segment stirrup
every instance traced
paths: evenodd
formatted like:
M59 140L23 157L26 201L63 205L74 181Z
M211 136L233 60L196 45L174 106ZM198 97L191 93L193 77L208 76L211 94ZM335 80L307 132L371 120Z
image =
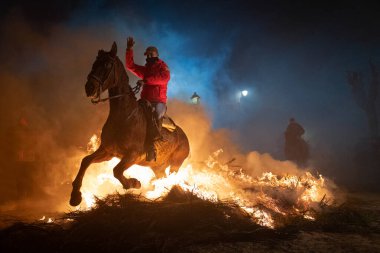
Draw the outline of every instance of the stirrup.
M163 136L165 135L161 135L159 139L159 141L166 142L169 140Z

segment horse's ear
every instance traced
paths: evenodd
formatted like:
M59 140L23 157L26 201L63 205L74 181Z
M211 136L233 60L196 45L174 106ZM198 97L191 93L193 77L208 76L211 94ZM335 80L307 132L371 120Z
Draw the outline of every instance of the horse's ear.
M110 51L111 56L115 57L117 53L117 46L116 42L113 42L112 47Z

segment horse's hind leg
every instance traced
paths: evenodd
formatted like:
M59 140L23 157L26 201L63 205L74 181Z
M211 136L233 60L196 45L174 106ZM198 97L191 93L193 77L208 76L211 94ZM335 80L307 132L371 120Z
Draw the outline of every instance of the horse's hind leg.
M190 148L188 140L185 134L181 128L177 128L176 132L178 139L177 147L176 148L173 152L169 159L170 169L170 171L175 172L177 172L182 165L185 159L189 156L190 150Z
M189 155L189 150L188 146L184 145L183 146L179 146L177 150L172 154L169 160L170 167L170 171L173 172L178 172L179 169L182 165L184 161Z
M137 162L133 158L132 160L133 155L128 155L130 156L123 157L120 162L116 165L114 169L113 168L114 177L118 179L123 186L124 189L128 189L133 188L139 189L141 186L141 182L134 178L128 178L127 180L123 174L124 171L131 166Z
M71 195L70 201L70 205L72 206L76 206L80 204L82 199L80 189L82 185L83 178L88 167L93 163L97 163L109 160L111 159L111 156L104 150L105 149L101 147L93 153L83 158L81 164L79 171L75 179L72 184L73 188Z

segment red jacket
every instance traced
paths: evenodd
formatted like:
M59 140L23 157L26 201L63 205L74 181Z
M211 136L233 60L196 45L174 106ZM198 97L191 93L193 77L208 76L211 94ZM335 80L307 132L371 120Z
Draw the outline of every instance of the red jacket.
M142 90L141 94L141 98L147 100L151 102L159 102L166 103L167 99L167 85L170 78L170 72L168 67L165 62L160 59L153 63L146 63L145 66L138 65L134 63L133 54L133 50L131 49L126 51L126 65L127 69L140 78L144 80L145 83Z

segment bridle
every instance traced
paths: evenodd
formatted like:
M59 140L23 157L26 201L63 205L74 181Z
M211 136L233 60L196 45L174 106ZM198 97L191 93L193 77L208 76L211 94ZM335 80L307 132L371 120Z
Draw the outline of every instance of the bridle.
M113 58L109 56L107 56L111 61L112 62L112 66L106 77L104 81L102 80L97 76L91 72L88 77L89 78L91 78L98 82L98 95L96 98L92 98L91 101L93 104L97 104L100 102L105 102L105 101L121 97L127 94L125 93L109 97L103 98L104 99L101 98L102 88L104 85L104 84L108 82L111 75L112 71L114 72L114 79L115 79L113 84L117 83L116 82L116 77L115 58Z
M126 95L126 91L125 93L109 97L103 98L104 99L101 98L102 88L107 81L108 83L108 81L113 70L114 74L114 82L112 85L116 83L116 71L115 64L116 58L113 58L109 56L107 56L111 61L112 62L112 66L106 77L104 81L102 81L99 77L95 75L91 72L88 77L93 79L98 82L98 95L96 98L92 98L91 101L94 104L98 104L98 103L113 99L122 97ZM140 91L141 85L139 85L139 84L132 88L133 93L136 94Z

